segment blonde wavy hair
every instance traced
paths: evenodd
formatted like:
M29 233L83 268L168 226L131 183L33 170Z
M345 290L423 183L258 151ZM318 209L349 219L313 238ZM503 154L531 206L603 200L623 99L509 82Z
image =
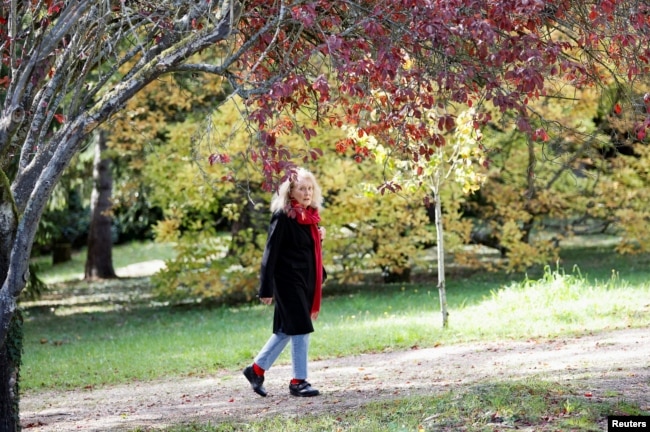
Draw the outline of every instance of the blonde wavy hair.
M292 188L295 184L303 180L309 180L313 186L312 200L310 206L319 210L322 210L322 203L323 199L322 195L322 191L313 173L303 168L297 168L292 176L281 184L276 193L274 193L271 203L271 212L274 213L278 211L282 211L286 213L290 207L290 196Z

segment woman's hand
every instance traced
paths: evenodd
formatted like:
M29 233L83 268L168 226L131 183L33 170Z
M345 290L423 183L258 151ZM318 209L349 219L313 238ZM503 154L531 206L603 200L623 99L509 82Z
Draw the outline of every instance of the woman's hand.
M316 320L318 318L319 312L311 312L311 318L312 320Z
M265 304L268 305L270 305L272 303L273 299L272 297L267 297L269 298L260 298L260 301Z
M321 241L325 240L326 230L324 227L318 227L319 232Z

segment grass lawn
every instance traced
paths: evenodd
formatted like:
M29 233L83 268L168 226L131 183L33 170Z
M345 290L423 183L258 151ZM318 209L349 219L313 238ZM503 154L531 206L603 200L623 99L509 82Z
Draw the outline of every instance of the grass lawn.
M562 264L540 269L526 276L481 273L466 277L449 275L447 282L447 298L451 315L448 329L442 329L436 283L381 285L336 288L337 295L326 295L336 287L330 285L325 288L324 308L315 326L319 336L312 341L310 356L315 359L403 349L417 345L423 347L471 341L550 337L626 327L645 327L650 325L650 256L618 257L608 248L576 249L565 252ZM86 304L83 308L44 306L28 308L25 312L25 341L21 388L28 391L49 388L71 389L174 376L207 375L220 368L235 370L248 363L269 334L273 309L256 303L232 307L168 307L151 300L146 278L106 282L98 286L79 282L56 285L54 289L64 298L99 290L111 295L122 293L119 301ZM403 399L389 410L402 416L386 419L386 406L368 406L368 415L360 419L351 414L344 428L336 429L333 419L324 417L316 420L321 430L419 430L398 426L412 421L420 426L425 411L433 404L439 404L452 425L463 416L479 416L477 396L491 397L516 390L514 384L504 383L505 388L469 389L467 394L436 398ZM534 412L550 416L557 407L556 393L563 389L549 389L541 383L531 383L529 387L517 390L545 400ZM194 425L172 430L218 431L233 430L298 430L279 418L273 422L249 425L247 429L228 429L229 425ZM603 412L634 412L635 407L595 407L587 419L585 428L547 430L590 430ZM145 250L133 252L135 257L153 259ZM288 351L280 358L279 363L290 361ZM518 409L533 411L533 402ZM513 416L520 416L512 406ZM48 268L43 275L47 281Z

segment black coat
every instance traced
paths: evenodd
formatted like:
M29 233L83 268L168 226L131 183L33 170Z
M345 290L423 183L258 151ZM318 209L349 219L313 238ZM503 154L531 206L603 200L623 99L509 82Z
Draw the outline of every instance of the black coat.
M309 225L300 224L283 212L276 212L272 216L261 267L259 298L266 298L273 297L275 304L273 327L273 333L280 331L288 335L308 334L314 331L311 316L311 311L315 290L315 267L314 244ZM320 269L323 273L323 281L326 277L324 269Z

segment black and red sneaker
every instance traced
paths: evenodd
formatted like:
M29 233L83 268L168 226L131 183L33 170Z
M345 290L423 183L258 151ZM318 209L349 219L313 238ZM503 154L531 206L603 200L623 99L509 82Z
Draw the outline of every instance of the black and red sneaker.
M243 374L247 379L251 385L252 389L259 395L263 397L267 397L267 393L263 386L264 376L257 375L254 371L252 366L248 366L243 370Z
M294 396L305 397L311 397L319 395L320 391L312 387L310 383L306 381L301 382L296 384L289 384L289 388L290 394Z

